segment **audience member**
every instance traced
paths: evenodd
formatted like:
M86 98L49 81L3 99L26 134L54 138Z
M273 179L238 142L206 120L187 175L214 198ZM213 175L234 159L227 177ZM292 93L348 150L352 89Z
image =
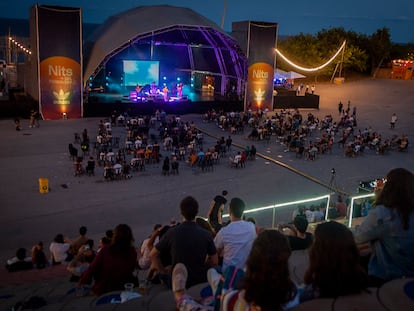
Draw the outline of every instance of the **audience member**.
M241 289L228 288L228 291L223 291L215 294L215 298L220 300L220 310L281 310L290 308L297 304L297 300L295 298L297 294L297 288L290 278L288 262L291 251L287 240L285 236L276 230L263 230L257 237L254 242L246 263L246 268L245 277L241 279ZM174 269L173 274L173 290L178 310L214 310L214 308L201 305L190 296L186 295L185 288L187 274L187 270L185 265L178 263ZM229 274L227 271L234 267L230 267L224 274L224 283L232 283L233 273Z
M14 272L24 270L29 270L33 268L32 259L25 254L27 253L25 248L19 248L16 252L16 256L8 260L5 267L10 272Z
M254 240L256 237L256 230L254 224L250 222L242 220L243 213L245 208L245 203L239 198L233 198L230 202L229 206L230 222L227 226L223 227L215 236L214 241L216 247L219 255L223 257L222 272L229 266L235 266L241 269L243 269Z
M257 224L256 221L256 219L252 217L249 217L245 219L245 220L254 224L256 233L257 234L259 233L261 229L260 228Z
M42 240L41 242L40 240L37 244L32 247L31 252L32 257L32 261L34 268L41 269L46 267L49 263L47 259L46 255L44 252L44 248Z
M344 225L334 221L319 224L316 228L313 243L309 251L309 265L304 277L305 287L300 296L300 302L318 298L335 298L339 296L359 293L367 287L367 276L365 271L360 264L359 252L355 242L351 231Z
M51 260L53 265L61 264L61 263L70 261L71 260L73 256L69 255L70 244L64 239L63 234L57 234L53 242L52 241L49 247L49 248L51 256Z
M108 239L109 240L111 241L113 236L113 231L112 229L108 229L107 231L106 229L105 235Z
M210 232L213 239L215 237L216 233L214 229L208 221L203 218L199 216L198 215L195 219L195 222L202 228Z
M216 195L212 201L211 201L208 213L207 212L207 217L209 222L216 232L218 232L222 226L222 216L225 205L227 201L226 197L228 193L226 190L223 190L221 194L222 195Z
M78 254L78 251L81 246L85 245L88 240L88 238L86 235L87 231L87 227L85 226L81 226L79 229L79 237L70 243L70 248L69 253L75 256Z
M99 240L98 245L97 253L104 247L110 244L111 242L111 240L106 236L103 237Z
M340 217L346 217L347 215L347 205L344 201L341 195L338 195L338 199L336 205L336 209Z
M134 240L131 228L125 224L120 224L115 228L110 245L104 247L99 251L94 259L87 269L82 275L78 285L80 287L85 284L89 284L93 279L94 281L92 288L93 293L97 295L101 295L108 292L118 290L124 290L124 283L133 283L137 280L133 275L136 265L137 254L133 244Z
M154 227L152 232L150 236L145 239L142 243L138 253L138 265L139 269L149 269L151 264L151 260L149 256L151 250L152 250L153 246L157 244L159 241L159 233L161 230L163 226L160 224L156 224Z
M387 281L403 277L414 277L414 174L403 168L397 168L390 171L387 175L387 180L382 189L377 190L375 202L375 208L370 209L362 224L355 229L354 236L357 243L370 243L372 251L371 257L368 266L368 273L370 277L370 285L380 285Z
M147 276L147 280L148 280L154 284L160 284L161 280L156 266L153 262L150 257L151 263L150 267L148 270ZM161 264L165 269L167 271L171 271L172 260L170 252L163 252L161 253L160 254L160 258ZM162 239L165 234L173 227L177 225L177 222L173 219L171 219L170 224L171 225L165 225L155 232L157 237L158 241ZM151 250L149 255L150 256L151 252ZM153 246L151 249L152 250Z
M217 265L218 261L217 252L210 232L202 228L195 223L195 218L198 212L199 205L195 198L188 196L183 199L180 204L180 211L184 219L182 223L171 228L160 241L151 251L150 256L153 265L160 275L170 274L161 263L160 257L162 253L167 253L171 254L172 266L179 262L185 264L189 272L186 286L189 287L199 283L206 282L206 273L208 268Z
M67 270L72 273L71 281L79 281L79 279L82 274L88 267L95 257L96 253L93 248L94 246L94 241L89 238L86 243L79 248L78 252L72 261L68 264Z
M293 229L294 235L288 235L288 238L290 246L292 250L301 250L306 249L312 244L312 240L313 236L311 232L307 232L308 224L306 217L302 216L296 216L293 222Z

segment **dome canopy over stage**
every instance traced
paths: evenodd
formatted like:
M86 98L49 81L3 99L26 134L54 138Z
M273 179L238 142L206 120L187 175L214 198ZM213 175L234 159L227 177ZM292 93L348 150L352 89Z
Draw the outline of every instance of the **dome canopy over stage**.
M209 90L216 94L227 95L231 93L239 93L242 88L246 78L246 59L236 40L211 21L190 9L164 5L158 6L140 6L111 17L90 37L85 39L84 74L85 86L91 90L98 89L111 93L124 93L135 89L137 85L145 85L156 84L162 88L165 84L170 89L176 85L181 84L194 91L200 91Z

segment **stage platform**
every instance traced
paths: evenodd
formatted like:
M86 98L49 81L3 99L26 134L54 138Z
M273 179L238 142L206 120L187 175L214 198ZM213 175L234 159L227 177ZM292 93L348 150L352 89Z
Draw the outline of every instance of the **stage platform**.
M98 94L91 94L86 102L84 102L84 117L93 117L106 116L110 115L113 111L117 111L118 113L125 112L132 115L147 114L153 114L157 109L166 111L169 114L177 114L181 115L191 113L201 114L206 112L211 109L229 111L243 111L243 101L232 101L212 95L194 94L185 95L182 99L175 99L171 101L165 101L161 98L133 101L128 95L122 94L116 94L100 93Z

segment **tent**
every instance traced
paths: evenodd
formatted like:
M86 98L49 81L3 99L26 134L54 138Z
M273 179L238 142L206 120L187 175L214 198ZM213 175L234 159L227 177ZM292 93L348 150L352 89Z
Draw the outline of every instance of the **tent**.
M289 71L289 72L276 68L274 78L277 79L295 79L304 78L307 77L299 73L293 71Z
M286 79L286 76L287 72L277 68L275 70L274 78L277 79Z
M285 78L288 79L296 79L305 78L307 77L299 73L292 71L290 71L286 73Z

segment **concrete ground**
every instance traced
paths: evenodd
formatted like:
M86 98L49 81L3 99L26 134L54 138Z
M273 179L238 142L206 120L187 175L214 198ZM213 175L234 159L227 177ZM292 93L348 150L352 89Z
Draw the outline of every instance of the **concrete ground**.
M184 162L180 162L180 174L176 176L161 176L161 163L148 165L144 172L135 172L130 180L103 182L102 168L97 168L95 176L74 177L72 163L68 154L68 143L73 142L75 132L80 133L86 128L92 141L97 133L99 118L47 121L41 121L41 128L28 128L28 120L22 120L23 130L19 132L14 129L13 120L1 120L2 146L0 150L0 177L2 184L0 191L0 259L2 263L13 255L18 247L29 248L41 239L47 247L57 233L62 233L69 238L75 238L81 225L88 226L88 235L98 241L107 229L111 229L120 223L128 223L133 229L137 246L149 234L156 223L168 224L171 218L179 219L179 202L184 196L193 195L200 203L200 215L205 216L211 199L224 189L228 190L230 198L237 196L245 200L248 208L258 207L326 194L331 191L322 185L330 182L332 168L336 169L335 185L347 193L355 193L359 181L384 176L391 168L402 167L414 171L413 145L414 141L414 81L380 80L368 79L354 82L346 82L342 85L326 84L316 84L316 94L320 94L320 110L301 111L305 116L309 111L321 118L330 113L338 120L337 104L341 100L346 105L348 100L357 107L358 128L371 127L385 138L389 138L394 134L406 133L410 143L408 152L393 151L385 155L378 155L370 149L358 158L346 158L336 144L332 154L322 155L314 161L297 158L278 143L274 137L269 145L262 142L254 142L259 153L269 156L321 182L321 184L296 173L291 170L258 157L256 161L249 161L243 169L230 168L226 159L222 159L212 172L202 172L192 169ZM215 136L229 136L212 123L202 123L202 115L184 115L181 119L195 122L199 127ZM38 178L49 178L50 193L45 194L39 193ZM245 134L233 135L233 141L242 146L253 144L245 138ZM389 121L393 112L397 113L399 119L394 130L389 129ZM260 225L265 225L271 215L256 215ZM113 133L123 141L125 130L117 126ZM206 137L205 147L214 145L215 139Z

